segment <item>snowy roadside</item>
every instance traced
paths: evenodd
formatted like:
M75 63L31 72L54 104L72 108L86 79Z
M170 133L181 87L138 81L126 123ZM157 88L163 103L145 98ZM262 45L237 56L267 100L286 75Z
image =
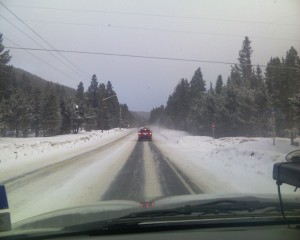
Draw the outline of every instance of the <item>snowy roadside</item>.
M255 138L237 137L214 139L210 137L202 136L192 136L185 132L163 129L155 129L157 130L154 136L155 140L162 150L179 169L188 174L192 181L198 185L205 193L232 193L236 192L243 193L276 193L276 184L272 177L273 167L274 163L284 161L286 154L298 148L290 145L290 139L278 138L277 137L275 147L271 138ZM295 189L286 185L282 188L286 192L291 192Z
M27 138L0 138L0 182L7 179L44 166L66 159L91 150L106 144L132 132L133 129L121 129L116 128L108 131L97 131L87 132L83 131L77 134L70 134L51 137Z

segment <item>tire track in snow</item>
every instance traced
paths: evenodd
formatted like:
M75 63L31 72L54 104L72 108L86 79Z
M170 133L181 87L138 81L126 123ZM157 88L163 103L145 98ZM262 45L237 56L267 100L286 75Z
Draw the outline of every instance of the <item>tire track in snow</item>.
M58 164L54 164L41 170L10 182L6 184L11 212L12 221L15 222L47 212L69 207L95 203L99 200L99 196L103 195L108 187L125 163L136 143L129 139L133 138L129 136L121 141L112 142L95 150L80 155L83 159L74 158L64 161L62 165Z
M194 194L201 193L201 191L196 185L192 183L190 179L173 165L170 162L152 142L137 142L132 152L121 170L120 170L115 179L111 184L108 189L102 197L101 200L119 200L150 201L162 197L181 195Z
M108 189L102 197L101 200L126 200L143 201L144 197L145 174L144 173L144 161L143 157L144 145L138 142L135 146L133 150L123 167L120 171L117 176Z
M153 157L154 157L152 153L148 142L144 142L144 157L145 177L145 185L144 198L147 199L151 200L163 196L162 191L160 181L159 183L158 167Z
M177 168L169 161L167 157L164 156L154 143L150 143L150 148L159 167L159 178L163 193L164 196L171 196L178 195L195 194L202 193L201 189L200 189L181 171Z

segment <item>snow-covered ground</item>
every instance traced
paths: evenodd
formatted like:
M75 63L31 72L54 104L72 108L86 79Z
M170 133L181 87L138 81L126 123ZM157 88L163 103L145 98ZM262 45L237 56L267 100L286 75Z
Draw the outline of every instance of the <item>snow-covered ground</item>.
M154 141L176 166L189 175L195 183L200 185L205 193L234 192L257 192L261 193L270 192L274 192L275 185L272 176L272 169L275 162L283 161L287 153L298 148L290 145L290 139L276 138L274 147L272 138L249 138L243 137L214 139L206 136L192 136L185 132L158 128L154 128ZM79 134L72 134L53 137L42 138L0 138L0 181L19 175L27 171L60 161L70 157L75 156L80 153L86 152L128 134L133 129L114 129L109 131L80 132Z
M69 134L50 137L26 138L0 138L0 182L16 176L53 163L58 162L77 155L91 150L100 146L104 145L133 131L132 129L121 129L116 128L108 131L94 131L88 132L82 131L77 134Z
M99 201L124 164L136 143L135 129L115 129L108 131L81 132L76 135L72 134L45 138L0 138L0 183L26 173L76 156L90 151L131 133L129 137L124 139L114 146L108 147L94 155L86 155L84 161L79 161L68 168L40 178L36 178L32 173L32 178L38 181L31 181L31 175L16 182L12 182L8 184L10 208L13 223L18 221L45 212L67 207L89 204ZM243 137L214 139L204 136L192 136L186 132L157 128L153 128L153 141L175 166L205 193L277 193L275 182L272 178L272 169L275 162L284 161L285 156L288 152L298 149L290 144L290 139L277 138L275 147L271 138L249 138ZM155 176L155 167L149 158L151 153L150 149L145 148L145 166L147 166L146 176ZM149 184L158 184L158 181L146 182L146 187L153 195L160 195L159 186L149 186ZM285 193L293 193L294 188L285 185L281 190ZM19 186L17 185L24 180L26 184Z
M82 132L76 135L71 134L44 138L4 138L0 139L0 182L6 182L11 218L13 223L17 222L21 220L47 212L69 207L91 204L97 202L107 189L123 165L134 146L135 142L123 139L115 144L115 140L131 133L134 129L114 129L109 131L104 131ZM51 174L48 173L46 166L51 166ZM62 167L54 165L54 163L62 163ZM46 169L42 171L42 177L37 169ZM23 176L13 181L9 181L19 176ZM114 145L109 147L108 143L114 143ZM104 146L100 152L98 148L102 146ZM25 174L29 172L33 174Z
M216 139L205 136L192 136L185 132L157 128L154 137L155 141L158 142L160 148L179 169L188 174L192 181L198 185L206 193L232 193L236 192L243 193L277 193L275 182L272 177L272 172L274 163L284 161L286 154L298 148L291 145L289 139L280 138L276 138L274 146L272 138L258 138L232 137ZM290 192L295 189L285 185L283 189L286 192Z

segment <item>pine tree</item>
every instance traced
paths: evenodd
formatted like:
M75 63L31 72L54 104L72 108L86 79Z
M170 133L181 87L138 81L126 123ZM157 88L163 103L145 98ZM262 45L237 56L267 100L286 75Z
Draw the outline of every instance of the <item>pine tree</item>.
M100 83L99 86L99 111L97 112L98 116L97 128L102 130L107 129L108 129L108 121L107 110L108 108L106 104L108 103L104 100L102 99L106 99L108 96L106 89L106 87L104 83Z
M81 81L77 87L76 95L76 99L75 101L77 105L76 108L75 118L79 119L78 120L79 128L75 130L75 132L81 128L82 130L83 125L85 122L87 110L86 103L87 101L86 96L84 90L84 86L82 82ZM74 116L73 117L74 119Z
M192 78L190 82L190 94L191 98L196 98L202 94L206 91L205 85L205 81L203 80L203 76L200 68L198 68L195 72L193 77Z
M33 117L31 126L35 133L35 137L38 137L41 129L42 127L42 106L43 108L42 95L40 89L35 89L33 92L32 102L31 104L33 112Z
M76 113L76 104L70 99L61 99L60 102L60 106L61 120L60 133L65 134L71 133L69 132L72 130L76 132L74 133L78 133L79 127L79 115L77 118Z
M177 85L172 95L170 95L167 103L166 110L167 118L172 122L168 122L169 125L174 127L180 130L186 130L187 128L187 121L186 117L189 111L190 95L190 89L188 81L185 79L181 79L181 80Z
M11 67L7 66L7 65L11 59L11 57L8 50L4 51L5 48L3 44L3 36L0 32L0 90L1 88L0 95L0 101L1 103L2 99L8 99L9 97L12 93L11 89L12 85L11 81Z
M87 91L88 105L90 107L94 109L97 109L99 106L99 92L97 76L94 74L92 77L91 83Z
M206 85L200 68L198 68L195 72L189 84L189 96L187 100L189 103L187 107L187 114L185 115L186 119L186 124L187 128L183 130L188 130L194 133L199 133L203 131L205 123L203 122L205 121L202 114L203 114L204 108L204 100L206 89L205 85Z
M216 127L215 128L215 135L216 137L229 136L232 134L231 131L231 123L230 121L231 117L229 113L229 109L226 108L226 104L227 100L226 98L227 94L227 87L223 85L221 93L219 94L215 94L214 97L215 112L214 115L215 116L214 123Z
M5 48L3 44L3 34L0 33L0 69L3 70L2 68L3 66L8 64L11 59L11 55L10 57L9 52L8 50L4 51Z
M100 101L101 96L100 96L98 83L97 76L94 74L91 81L90 85L86 93L87 101L87 124L86 126L87 130L98 129L100 129L101 114L100 111L101 110Z
M106 95L110 98L106 100L104 104L105 104L106 108L105 114L107 121L108 119L106 127L108 129L116 127L120 125L120 120L121 122L120 115L120 106L116 94L110 81L108 81L106 85Z
M9 56L9 51L4 51L5 48L3 44L3 36L0 32L0 133L2 136L6 136L6 133L8 129L9 118L9 114L8 114L10 110L9 107L9 102L8 100L11 95L11 93L9 89L11 88L11 83L9 77L11 73L11 68L7 66L11 58L10 54Z
M61 117L59 105L57 96L52 92L48 93L50 94L45 94L44 101L43 99L42 119L43 136L50 136L58 134L60 129L61 121Z
M151 110L150 114L149 123L153 124L157 124L159 125L164 124L165 116L165 108L162 104L160 107L154 108Z
M213 94L215 93L215 91L213 87L212 82L210 82L210 87L208 93Z
M202 134L210 135L211 131L211 125L216 123L216 101L215 94L211 91L207 93L204 98L204 103L203 105L201 115L202 113L202 128L201 130Z
M283 82L283 81L281 77L281 73L282 69L281 70L282 65L281 60L277 57L275 58L271 58L267 65L265 76L266 76L266 84L267 88L270 98L272 104L274 108L280 108L282 100L280 95L280 89L282 88Z
M282 87L281 95L283 103L283 107L282 111L284 112L287 117L286 118L287 124L287 128L291 130L294 126L292 119L291 110L292 106L291 105L291 98L293 98L300 90L300 59L296 50L292 47L291 47L289 51L286 53L286 58L284 62L285 69L283 69L284 79L284 83Z
M28 97L20 90L18 90L15 94L14 93L6 103L5 111L6 111L4 119L5 119L6 123L4 123L4 125L9 127L9 129L13 129L15 132L15 137L19 137L22 132L23 136L27 136L27 135L30 125L32 117L32 111Z
M300 90L290 99L291 103L291 115L293 130L296 130L296 132L300 133Z
M5 137L7 136L7 132L9 129L10 115L11 110L9 105L9 101L6 99L4 99L4 100L0 102L0 130L1 136Z
M223 86L223 82L222 77L223 76L219 75L216 82L215 90L216 94L220 94L222 92Z
M134 121L132 114L131 114L127 105L128 104L120 104L120 107L122 115L121 114L122 120L122 126L120 127L123 127L128 128L132 126Z
M261 68L258 65L254 71L253 70L253 75L251 81L251 87L254 97L254 101L253 106L256 110L256 115L252 117L255 118L256 126L254 133L257 136L267 136L268 128L268 116L267 112L270 111L269 108L269 100L268 96L265 82L264 82Z
M300 89L300 85L299 81L300 77L300 62L299 57L296 50L292 47L286 54L286 58L281 60L277 57L275 58L271 58L267 66L266 71L266 84L267 88L270 98L270 103L272 110L275 114L276 131L279 136L281 136L281 130L289 130L293 128L295 124L291 113L292 106L291 103L291 99L297 94Z
M250 83L252 74L251 57L253 51L251 47L251 42L247 36L246 36L243 42L242 48L239 52L239 59L238 57L239 64L238 68L242 77L243 83L246 87L250 87Z
M239 124L237 115L238 107L237 98L238 100L237 92L237 88L235 84L231 83L231 78L229 78L229 80L225 89L224 94L224 109L226 109L226 114L225 118L221 119L224 124L224 132L226 136L234 136L238 135L237 133Z
M249 90L244 87L238 91L237 94L237 112L236 112L238 123L238 129L237 134L243 136L253 136L256 125L256 121L257 111L255 103L254 92L253 90Z
M80 104L81 102L85 101L84 86L82 82L81 81L77 87L76 96L76 100L77 104Z
M255 126L256 121L254 116L255 110L255 100L253 92L250 87L253 76L251 61L252 48L251 47L251 42L247 36L243 42L242 48L239 52L239 59L238 57L239 64L232 66L230 75L229 80L227 83L226 105L225 105L228 110L229 115L231 119L228 123L230 127L229 128L232 134L237 135L251 135Z
M22 76L22 78L19 84L18 88L20 88L23 92L29 96L33 95L32 94L32 87L31 83L29 79L25 73L23 73Z
M258 89L260 88L263 81L263 77L261 68L259 67L261 66L257 66L255 70L252 71L252 75L250 84L250 88L253 89Z
M227 123L228 127L229 135L234 136L247 135L251 135L255 124L255 120L253 119L253 115L255 111L255 107L254 103L255 101L253 93L249 88L242 84L240 76L236 68L232 68L232 71L228 82L226 87L225 98L225 107L226 107L229 119Z
M242 81L242 76L239 69L238 65L233 65L235 66L231 66L231 72L227 82L227 85L232 85L236 87L241 87L242 85L243 79Z

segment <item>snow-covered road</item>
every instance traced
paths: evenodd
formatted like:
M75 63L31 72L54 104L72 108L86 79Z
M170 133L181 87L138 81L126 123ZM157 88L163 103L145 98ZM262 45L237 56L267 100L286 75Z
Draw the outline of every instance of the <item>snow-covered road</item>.
M286 153L296 149L289 144L288 139L276 139L276 146L272 146L272 140L265 138L233 138L213 139L209 137L197 136L192 136L184 132L154 128L153 142L138 142L135 129L121 130L117 129L102 133L96 132L37 139L0 139L0 182L5 184L8 194L12 223L29 217L58 209L89 204L105 200L125 200L148 201L159 197L189 194L212 193L276 193L276 186L272 177L272 167L275 162L283 161ZM292 191L289 187L282 191Z
M105 200L124 200L145 201L152 200L158 197L189 194L200 193L201 190L194 191L187 180L188 177L177 171L158 149L153 142L139 142L136 138L136 132L127 134L122 134L114 140L88 151L81 152L81 153L71 157L67 154L59 161L56 159L51 162L43 161L43 164L37 163L30 169L26 166L21 173L18 167L15 175L12 175L3 181L7 189L11 214L13 222L17 222L23 219L43 213L59 209L90 204Z
M133 140L133 134L125 138L124 137L113 142L85 153L43 167L9 180L5 185L8 193L9 203L13 222L32 216L57 209L94 203L99 201L101 197L122 167L135 144Z

